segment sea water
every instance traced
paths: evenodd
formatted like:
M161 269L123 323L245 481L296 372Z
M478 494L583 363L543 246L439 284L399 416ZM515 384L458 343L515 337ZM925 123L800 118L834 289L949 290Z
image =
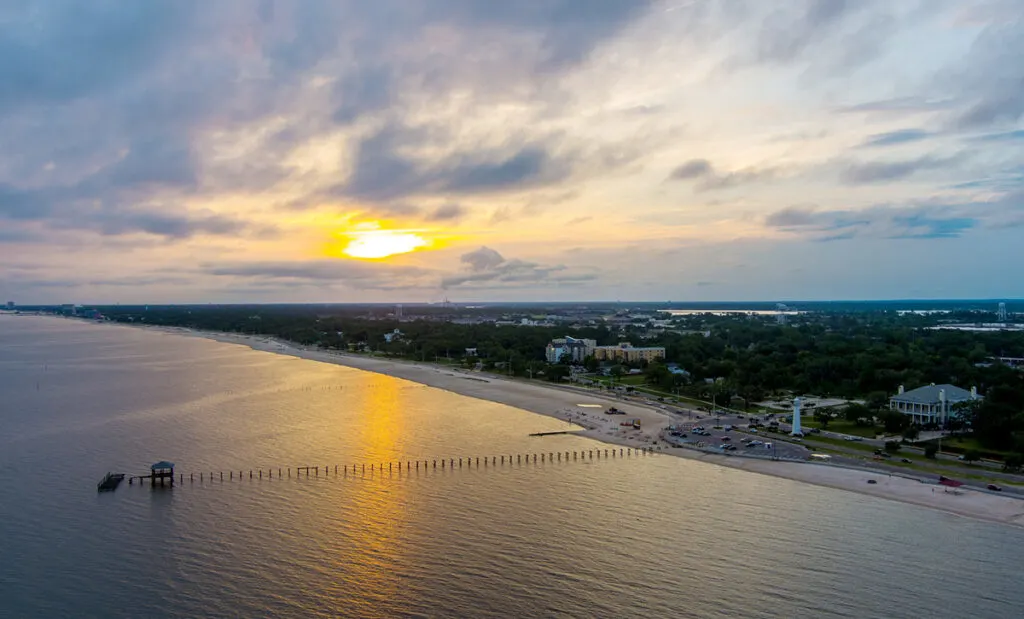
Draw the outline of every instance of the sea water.
M663 455L508 462L508 456L612 449L609 445L570 435L530 437L529 433L565 429L554 419L381 375L159 331L55 318L0 315L0 617L882 617L1017 617L1024 605L1018 559L1024 531L903 504ZM153 461L174 460L180 480L174 488L123 483L116 492L98 493L95 485L107 471L145 474ZM463 467L397 469L398 462L462 459ZM506 464L482 464L483 458L503 456ZM295 468L321 467L307 477Z

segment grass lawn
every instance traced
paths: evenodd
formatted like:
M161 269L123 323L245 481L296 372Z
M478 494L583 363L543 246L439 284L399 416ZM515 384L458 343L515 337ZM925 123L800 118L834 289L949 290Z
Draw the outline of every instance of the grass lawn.
M874 438L878 432L878 428L874 426L858 426L853 422L841 419L834 419L828 423L827 428L823 428L820 422L809 417L802 416L801 423L804 427L826 429L831 432L864 437L865 438Z
M955 453L975 449L989 457L987 454L998 456L1002 459L1009 455L1013 455L1013 451L1005 451L983 447L975 437L944 437L942 440L942 446L943 452L951 452ZM926 443L938 444L937 440L919 443L917 444L923 447Z
M1018 481L1012 481L987 475L984 469L962 465L952 462L944 462L940 466L933 460L926 459L923 455L905 452L902 450L883 462L887 465L915 472L938 476L942 475L1000 485L1024 487L1024 480ZM866 463L875 462L868 453L861 457L830 448L824 445L814 445L815 450L821 453L830 453L838 456L859 458ZM910 463L901 463L900 458L910 459ZM858 445L854 442L844 444L846 447Z
M807 444L813 446L820 444L841 446L858 451L871 452L878 448L861 442L854 441L850 441L813 434L809 435L805 434L804 441ZM768 437L772 434L766 434Z

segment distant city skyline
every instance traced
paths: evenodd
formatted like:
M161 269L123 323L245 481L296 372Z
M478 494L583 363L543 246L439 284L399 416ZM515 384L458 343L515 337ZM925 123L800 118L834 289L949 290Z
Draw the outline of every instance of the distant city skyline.
M551 1L499 3L469 0L214 3L170 2L16 6L0 9L0 266L0 298L30 303L382 303L612 300L702 302L1024 298L1024 283L1009 272L1024 259L1024 20L1016 0L793 1Z

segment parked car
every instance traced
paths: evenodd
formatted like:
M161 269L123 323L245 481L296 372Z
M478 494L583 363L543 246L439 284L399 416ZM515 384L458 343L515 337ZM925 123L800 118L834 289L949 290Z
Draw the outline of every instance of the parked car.
M909 459L907 458L901 458L900 462L901 461L903 463L909 463L913 462Z
M1002 491L1002 489L1000 486L993 484L988 484L987 487L988 490L997 491Z

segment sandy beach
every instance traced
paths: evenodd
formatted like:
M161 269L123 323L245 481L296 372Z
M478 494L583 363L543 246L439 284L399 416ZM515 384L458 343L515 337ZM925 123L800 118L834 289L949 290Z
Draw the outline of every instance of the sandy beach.
M579 434L603 442L631 447L648 447L658 442L659 433L674 422L668 413L655 408L566 387L506 379L487 374L412 362L367 357L362 355L312 349L266 337L162 327L148 326L144 328L185 336L198 337L249 347L256 350L345 366L399 378L462 395L498 403L564 420L569 419L580 426ZM659 442L663 454L692 459L743 470L923 506L959 515L1024 527L1024 499L961 488L956 493L936 484L890 474L823 464L764 460L683 449L669 449ZM636 430L618 425L625 419L641 419L641 430ZM625 416L604 415L604 410L613 406L626 412Z

